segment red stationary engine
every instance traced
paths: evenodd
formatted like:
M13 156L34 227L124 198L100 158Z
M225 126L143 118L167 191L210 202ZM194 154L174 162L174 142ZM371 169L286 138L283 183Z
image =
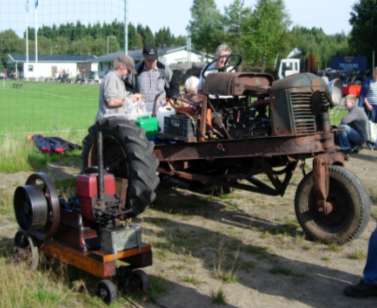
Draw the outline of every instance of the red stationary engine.
M76 189L76 193L80 203L81 213L84 219L92 222L96 221L94 213L94 209L97 201L98 195L98 173L91 173L77 176ZM104 174L104 196L108 198L114 198L116 193L116 186L115 177L111 174Z

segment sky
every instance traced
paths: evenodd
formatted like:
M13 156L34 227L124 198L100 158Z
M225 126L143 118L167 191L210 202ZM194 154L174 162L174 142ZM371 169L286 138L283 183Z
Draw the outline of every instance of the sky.
M115 19L123 20L124 12L123 0L39 0L38 13L38 25L45 24L61 23L80 20L82 23L111 21ZM358 0L284 0L287 12L293 25L299 25L307 27L321 27L328 35L341 32L348 33L351 29L349 22L350 14L353 4ZM135 24L140 23L144 25L149 25L152 30L156 31L165 26L169 27L174 34L186 35L186 28L190 18L190 10L193 0L128 0L128 13L129 21ZM0 31L9 28L14 29L18 34L22 33L28 23L32 26L34 22L34 18L32 5L35 0L29 0L30 4L29 14L26 14L25 5L28 0L0 0ZM215 0L219 9L223 10L224 6L229 5L234 0ZM254 6L257 0L245 0L245 5Z

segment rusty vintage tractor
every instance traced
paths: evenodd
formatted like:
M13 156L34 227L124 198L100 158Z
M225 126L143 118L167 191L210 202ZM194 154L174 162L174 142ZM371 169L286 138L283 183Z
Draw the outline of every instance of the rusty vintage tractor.
M318 76L308 73L292 75L285 79L274 81L272 76L262 73L234 72L219 72L207 75L200 102L195 105L190 112L177 108L177 113L165 119L165 130L155 141L154 154L160 162L158 169L162 183L171 183L191 189L218 194L228 193L233 188L276 196L283 196L296 168L306 160L312 161L312 171L306 173L303 168L304 176L297 188L294 203L297 218L307 236L314 240L342 244L358 236L366 227L370 213L370 199L360 180L344 167L344 155L338 151L334 143L334 132L329 119L329 111L333 103L326 84ZM125 125L119 118L108 118L104 125L104 164L108 171L120 178L128 179L128 183L132 182L132 175L129 171L130 152L128 139L133 138L125 130L129 124ZM89 134L84 140L83 160L85 168L96 164L96 153L95 126L89 128ZM135 183L127 189L139 189Z

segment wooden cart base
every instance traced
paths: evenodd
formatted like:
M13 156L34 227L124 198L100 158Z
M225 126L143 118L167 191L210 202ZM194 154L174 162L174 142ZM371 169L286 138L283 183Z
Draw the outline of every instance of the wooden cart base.
M51 242L43 243L40 247L40 251L44 253L45 255L53 257L66 264L71 265L88 273L100 278L109 278L115 276L116 272L116 261L120 261L128 263L131 268L138 268L148 266L152 264L152 256L151 245L147 244L142 244L140 247L121 251L113 254L104 252L103 250L98 250L86 252L80 251L54 241L49 241Z

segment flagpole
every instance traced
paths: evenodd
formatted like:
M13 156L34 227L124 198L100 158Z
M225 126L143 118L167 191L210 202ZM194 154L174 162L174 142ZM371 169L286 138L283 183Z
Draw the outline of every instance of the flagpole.
M127 8L127 0L124 0L124 51L127 56L128 54L128 18L127 13L128 15Z
M38 2L37 0L34 9L35 21L35 25L34 29L35 33L34 37L35 39L35 61L37 64L38 60L38 17L37 10L38 6Z
M26 43L26 64L24 68L24 78L27 78L27 74L29 61L29 32L28 34L29 26L29 0L26 0L26 33L25 37Z
M26 61L27 65L29 61L29 37L28 33L29 23L29 14L27 11L26 22Z

